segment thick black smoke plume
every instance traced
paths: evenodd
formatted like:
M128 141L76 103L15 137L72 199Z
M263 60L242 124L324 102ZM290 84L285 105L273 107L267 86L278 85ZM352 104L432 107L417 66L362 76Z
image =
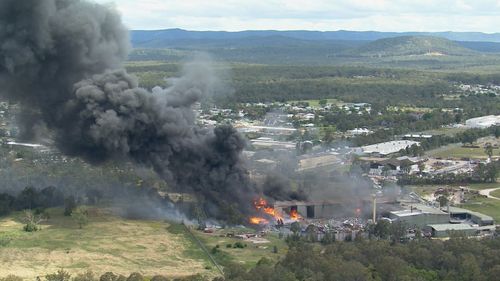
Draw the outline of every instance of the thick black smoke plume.
M131 159L135 162L153 167L172 187L197 194L209 216L230 221L239 221L245 213L251 212L251 203L258 189L249 181L246 170L241 164L240 153L245 143L232 127L222 126L210 131L197 127L191 106L203 96L213 90L214 79L209 69L200 64L187 65L183 77L171 81L171 87L164 89L156 88L151 92L139 88L137 80L125 72L121 65L128 52L128 32L121 22L119 15L111 9L94 3L76 0L1 0L0 5L0 90L1 94L22 105L24 114L21 126L24 132L31 132L36 128L48 128L59 150L67 154L80 157L97 164L110 159Z

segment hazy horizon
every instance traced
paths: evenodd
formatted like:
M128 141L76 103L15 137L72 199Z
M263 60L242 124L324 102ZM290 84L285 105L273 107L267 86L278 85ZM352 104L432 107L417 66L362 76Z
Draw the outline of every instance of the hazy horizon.
M477 1L457 0L433 1L429 0L416 2L404 0L379 0L367 2L359 0L349 1L329 1L325 0L295 1L274 0L270 1L226 0L211 2L196 0L179 1L165 0L147 0L143 1L121 0L94 0L99 3L104 3L114 6L122 14L125 24L132 30L152 30L178 28L201 31L284 30L334 31L343 30L393 32L470 32L499 33L498 16L500 12L500 0L481 0Z
M197 32L228 32L235 33L239 32L256 31L276 31L280 32L285 31L308 32L364 32L392 33L399 33L403 34L408 33L479 33L491 35L500 34L500 31L496 32L469 31L437 30L439 31L417 31L413 30L393 31L369 30L351 30L347 29L327 30L300 29L249 29L235 30L231 30L213 29L215 30L207 29L190 29L178 27L168 27L166 28L142 29L136 29L132 28L129 30L136 31L147 31L170 30L179 30Z

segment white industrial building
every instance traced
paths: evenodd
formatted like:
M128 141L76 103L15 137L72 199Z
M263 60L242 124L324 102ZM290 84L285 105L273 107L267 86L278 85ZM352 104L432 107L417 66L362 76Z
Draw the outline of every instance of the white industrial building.
M364 146L361 147L363 153L366 154L370 154L387 155L398 152L402 149L405 149L414 145L420 146L420 142L407 140L400 140L398 141L392 141Z
M296 142L276 141L271 138L265 137L259 137L261 138L254 139L250 141L252 145L253 146L258 149L279 149L286 150L295 149L296 147Z
M500 125L500 115L494 116L496 115L487 115L489 116L484 116L470 119L466 120L466 127L473 128L488 128L492 126L499 125Z

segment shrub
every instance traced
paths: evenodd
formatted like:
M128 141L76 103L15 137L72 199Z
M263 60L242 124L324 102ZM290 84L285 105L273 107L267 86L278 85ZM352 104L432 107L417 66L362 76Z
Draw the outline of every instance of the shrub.
M97 279L93 272L89 270L84 273L79 274L74 277L72 281L97 281Z
M66 271L62 269L60 269L55 273L46 275L45 277L47 281L70 281L70 279L71 275Z
M85 224L86 225L87 225L89 221L88 217L88 213L87 209L83 207L80 207L76 209L71 213L71 216L75 221L78 225L81 230Z
M156 275L152 277L151 280L152 281L169 281L169 279L164 276L158 275Z
M71 215L73 211L76 207L76 201L74 197L72 196L70 196L64 200L64 216L71 216Z
M275 245L274 244L272 252L276 254L278 253L278 247Z
M134 272L135 273L131 273L129 277L128 276L127 281L143 281L144 279L144 278L140 273Z
M4 278L0 278L0 281L22 281L24 280L20 277L13 275L9 275Z
M0 247L4 247L8 245L11 241L11 238L7 237L0 237Z
M119 275L115 280L116 281L126 281L127 279L128 278L123 275Z
M37 225L32 222L28 222L23 228L24 231L29 232L34 232L40 230L40 229Z
M236 248L241 248L241 249L246 247L246 244L244 244L240 242L236 242L233 247Z
M26 223L24 227L23 226L24 231L29 232L33 232L37 231L41 229L38 225L43 219L41 216L38 216L34 214L31 210L25 210L24 215L24 222Z
M111 272L108 272L104 273L104 274L100 276L99 281L116 281L118 277L118 276Z
M215 255L216 254L219 252L220 252L219 247L215 246L211 249L211 253Z

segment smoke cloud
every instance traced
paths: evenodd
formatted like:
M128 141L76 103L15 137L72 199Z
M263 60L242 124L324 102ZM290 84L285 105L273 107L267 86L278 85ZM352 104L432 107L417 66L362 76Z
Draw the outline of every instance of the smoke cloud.
M138 80L123 69L122 64L129 51L128 32L121 22L120 17L113 9L86 1L72 0L2 0L0 4L0 93L11 100L21 104L25 113L20 124L26 138L32 138L37 128L47 128L59 150L68 155L80 157L91 163L98 164L111 159L130 159L137 163L152 167L172 188L196 194L208 216L232 222L241 221L244 214L251 212L251 203L258 193L258 189L249 179L240 157L245 142L231 126L223 126L210 130L197 127L191 106L203 96L215 91L217 80L208 66L203 63L188 64L184 69L182 78L169 80L171 86L165 89L155 88L150 92L138 87Z

